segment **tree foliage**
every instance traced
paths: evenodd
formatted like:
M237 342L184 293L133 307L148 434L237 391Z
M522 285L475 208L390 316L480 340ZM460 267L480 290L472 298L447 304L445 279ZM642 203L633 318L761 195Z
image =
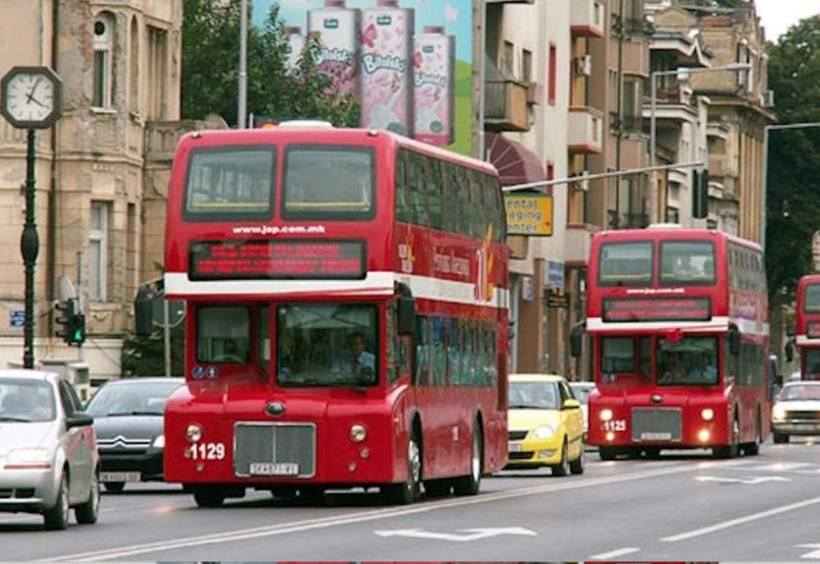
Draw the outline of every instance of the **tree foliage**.
M771 303L792 302L799 277L812 271L811 242L813 234L820 229L820 117L820 89L816 88L820 81L820 15L801 21L780 38L778 44L769 46L769 87L774 90L777 126L789 124L818 124L790 129L769 129L767 191L766 263Z
M323 119L340 126L353 126L359 123L359 103L352 96L334 88L334 77L318 70L319 45L315 37L309 38L295 70L288 67L288 38L284 31L278 4L273 4L261 29L248 25L246 66L247 108L249 114L287 119ZM233 126L237 124L241 6L241 0L183 0L184 15L182 35L182 118L187 119L201 119L211 114L218 114Z
M158 328L150 337L140 337L130 334L124 341L122 350L121 371L123 376L165 376L164 336L162 330ZM171 347L171 376L182 376L184 372L185 336L184 322L172 328L170 336Z

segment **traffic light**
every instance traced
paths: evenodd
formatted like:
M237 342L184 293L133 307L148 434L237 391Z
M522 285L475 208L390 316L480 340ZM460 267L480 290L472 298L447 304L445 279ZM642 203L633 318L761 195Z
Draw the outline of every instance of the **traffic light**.
M63 342L71 346L79 346L85 341L85 318L83 314L79 313L76 299L68 299L55 303L55 309L60 313L55 319L56 323L63 328L56 332L57 336L61 337Z
M708 195L709 173L708 169L694 169L692 175L692 217L698 219L705 219L708 215Z

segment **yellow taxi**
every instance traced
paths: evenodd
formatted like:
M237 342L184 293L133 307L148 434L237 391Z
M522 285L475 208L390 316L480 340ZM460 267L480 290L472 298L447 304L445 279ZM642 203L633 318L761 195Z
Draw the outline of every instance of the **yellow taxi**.
M507 469L522 469L549 466L553 475L582 474L584 467L584 418L580 403L571 392L568 382L563 376L542 374L512 374L509 378L509 400L508 425L509 449Z

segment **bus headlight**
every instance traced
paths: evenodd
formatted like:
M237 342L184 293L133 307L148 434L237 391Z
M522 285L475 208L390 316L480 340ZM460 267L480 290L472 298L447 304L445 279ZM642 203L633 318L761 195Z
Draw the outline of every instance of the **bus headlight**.
M705 444L709 442L710 437L710 433L708 429L703 429L699 431L698 436L700 443Z
M711 408L704 408L701 413L702 418L706 421L711 421L714 417L714 410Z
M186 437L190 442L194 443L199 441L202 437L202 430L200 426L196 424L190 424L186 430Z
M361 442L365 440L367 433L365 426L361 424L353 424L350 429L350 437L353 442Z
M786 416L785 410L780 406L774 406L772 410L772 416L773 420L780 421L784 420Z
M556 430L554 426L550 425L544 425L537 428L533 431L532 438L537 439L545 439L551 437L555 434Z
M611 409L602 409L600 412L600 416L601 420L606 421L608 421L612 419L613 415L613 413Z

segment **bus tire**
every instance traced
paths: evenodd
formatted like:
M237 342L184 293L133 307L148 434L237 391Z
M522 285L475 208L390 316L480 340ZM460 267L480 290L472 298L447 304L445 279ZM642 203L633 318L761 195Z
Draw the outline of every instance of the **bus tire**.
M743 452L745 456L754 456L758 455L760 450L760 446L762 442L761 437L762 436L761 427L760 413L758 411L756 422L755 437L753 442L744 445Z
M208 484L195 484L193 493L196 504L202 508L216 508L222 506L227 495L221 486Z
M419 441L415 425L408 441L407 450L407 477L405 481L400 483L386 485L381 488L383 496L388 503L395 505L407 505L412 503L419 497L421 488L422 464L422 456L421 445Z
M789 443L789 435L776 432L774 432L773 435L773 442L776 444L782 444Z
M477 420L473 428L470 464L470 474L458 478L454 481L453 488L454 494L458 496L465 496L476 495L479 493L482 474L483 472L483 433Z
M618 453L617 448L613 447L600 446L598 451L599 457L602 461L610 461L615 459Z
M739 447L740 427L738 419L735 416L733 419L731 436L729 445L725 445L712 448L713 456L717 458L730 459L739 455Z

